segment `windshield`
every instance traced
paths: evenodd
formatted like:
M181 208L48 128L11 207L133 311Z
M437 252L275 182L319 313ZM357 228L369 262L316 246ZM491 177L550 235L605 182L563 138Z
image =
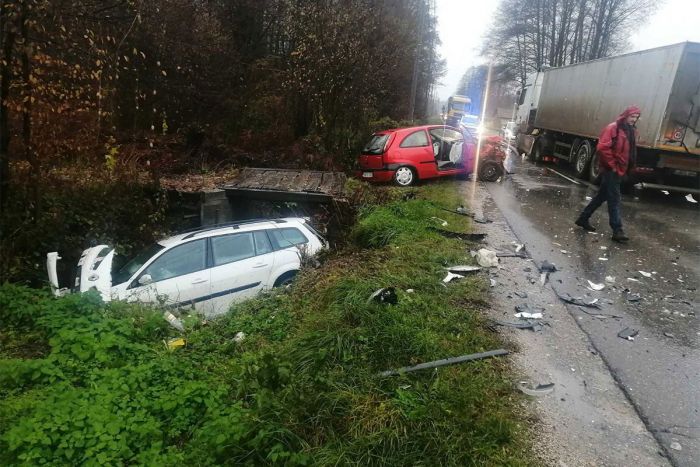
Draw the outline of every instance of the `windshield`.
M467 125L476 126L479 124L479 120L480 120L478 115L464 115L461 120L462 125Z
M466 103L458 102L453 102L450 107L452 110L463 111L464 111L467 104Z
M165 247L156 243L148 247L139 253L116 272L113 275L112 281L113 285L120 284L130 279L147 261Z
M389 134L380 134L378 135L374 135L368 144L364 148L362 151L362 154L378 155L383 153L384 147L389 137Z

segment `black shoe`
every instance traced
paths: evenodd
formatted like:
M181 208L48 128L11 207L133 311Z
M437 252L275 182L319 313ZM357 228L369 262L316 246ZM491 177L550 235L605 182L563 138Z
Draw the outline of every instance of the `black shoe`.
M590 223L588 219L584 219L580 217L575 221L576 225L581 227L585 230L589 232L595 232L596 230Z
M623 243L629 241L629 237L627 237L622 229L621 229L614 231L612 236L612 240L615 241Z

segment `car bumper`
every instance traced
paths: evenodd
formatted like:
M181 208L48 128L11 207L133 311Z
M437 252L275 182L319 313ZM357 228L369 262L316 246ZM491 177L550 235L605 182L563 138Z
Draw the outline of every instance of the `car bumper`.
M377 169L362 169L355 172L355 176L360 179L373 182L387 182L392 180L394 175L395 170Z

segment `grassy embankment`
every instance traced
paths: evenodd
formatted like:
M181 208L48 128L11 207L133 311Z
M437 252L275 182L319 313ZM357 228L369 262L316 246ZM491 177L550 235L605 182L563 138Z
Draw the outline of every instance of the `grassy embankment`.
M333 254L320 269L305 271L289 292L269 295L237 306L232 314L203 325L194 318L187 321L187 347L168 352L161 341L173 335L158 312L116 302L105 306L93 295L55 300L38 291L10 286L0 287L0 464L142 463L152 465L270 464L527 465L530 460L524 424L505 359L494 359L385 378L376 375L382 370L502 347L495 336L484 328L480 310L485 306L486 280L476 275L443 287L444 265L471 263L465 244L430 232L431 215L445 219L456 232L469 230L469 219L439 210L436 205L453 208L461 203L458 182L446 181L419 187L417 199L392 201L364 208L352 233L353 245ZM367 303L368 296L381 286L396 286L400 301L396 306ZM233 338L241 331L247 335L240 343Z

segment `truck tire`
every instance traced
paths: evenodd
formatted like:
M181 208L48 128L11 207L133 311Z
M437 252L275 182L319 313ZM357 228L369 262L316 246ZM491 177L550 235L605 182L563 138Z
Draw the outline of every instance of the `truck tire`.
M543 158L542 155L542 145L540 140L537 140L534 145L529 155L529 160L532 162L541 162Z
M596 185L600 184L599 156L596 150L589 165L588 178L590 182Z
M574 162L574 169L578 178L585 179L589 173L589 168L591 165L591 161L594 152L590 141L584 140L579 146L576 152L576 156Z

